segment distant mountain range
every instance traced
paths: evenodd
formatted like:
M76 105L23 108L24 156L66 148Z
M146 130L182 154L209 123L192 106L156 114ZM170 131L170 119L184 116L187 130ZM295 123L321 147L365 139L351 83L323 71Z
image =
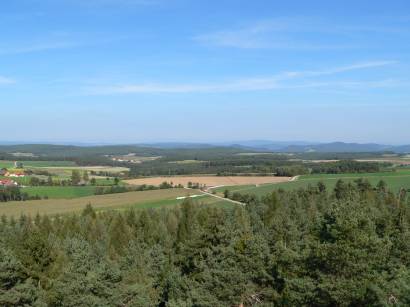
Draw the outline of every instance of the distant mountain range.
M148 152L150 148L154 150L181 149L196 149L217 148L215 147L237 149L242 151L261 152L305 153L307 152L330 153L368 153L381 152L410 153L410 145L399 145L397 146L372 143L348 143L342 142L320 143L312 143L300 141L279 142L263 140L249 140L247 141L223 142L197 143L183 142L167 142L149 143L129 144L125 145L105 144L63 144L56 145L48 144L30 144L20 145L10 142L0 142L0 152L24 152L41 153L45 151L49 152L60 153L78 151L101 152L107 150L117 153L122 153L133 152L137 149Z
M356 152L385 152L406 153L410 153L410 145L399 145L397 146L372 143L348 143L342 142L320 143L312 143L300 141L291 142L259 140L250 140L248 141L205 143L165 143L145 144L144 146L164 149L175 148L199 148L222 147L230 147L253 151L284 152L292 153L315 152L319 152L324 153L329 152L333 153Z

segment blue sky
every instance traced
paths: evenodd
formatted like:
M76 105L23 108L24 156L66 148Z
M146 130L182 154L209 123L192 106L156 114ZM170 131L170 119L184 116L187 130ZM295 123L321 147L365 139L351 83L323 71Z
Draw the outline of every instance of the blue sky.
M233 1L153 0L13 0L0 3L0 102L3 126L10 127L1 137L1 141L94 142L130 143L135 142L186 141L197 142L259 139L280 140L380 142L392 144L409 143L410 91L410 3L406 1Z

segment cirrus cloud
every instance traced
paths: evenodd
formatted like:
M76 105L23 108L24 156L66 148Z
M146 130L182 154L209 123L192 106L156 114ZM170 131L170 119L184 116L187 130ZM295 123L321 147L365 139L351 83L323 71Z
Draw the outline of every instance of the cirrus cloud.
M404 83L390 79L386 80L360 80L362 81L341 80L329 82L314 79L320 77L340 74L359 70L376 68L396 64L396 61L384 61L372 61L356 63L350 65L342 66L319 70L303 71L291 71L279 73L275 75L264 77L251 77L225 81L201 83L173 83L169 84L154 82L128 83L90 86L86 88L86 92L92 95L123 94L154 94L169 93L173 94L184 93L207 93L230 92L260 91L277 89L294 88L310 88L335 86L349 88L361 86L371 88L397 86Z
M0 85L7 85L15 83L15 80L7 77L1 76L0 77Z

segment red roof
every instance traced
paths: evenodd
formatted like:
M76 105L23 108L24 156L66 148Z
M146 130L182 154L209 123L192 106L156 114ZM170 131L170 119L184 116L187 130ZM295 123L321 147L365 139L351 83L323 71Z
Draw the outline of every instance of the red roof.
M18 184L12 180L6 179L0 179L0 185L5 186L13 186Z

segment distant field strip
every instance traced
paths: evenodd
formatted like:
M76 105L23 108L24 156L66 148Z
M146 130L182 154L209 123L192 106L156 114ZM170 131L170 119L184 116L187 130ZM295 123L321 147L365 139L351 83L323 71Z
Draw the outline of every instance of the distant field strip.
M328 189L333 189L338 179L341 179L347 182L352 182L360 178L367 179L372 185L376 185L380 180L384 180L393 192L398 192L401 188L410 189L410 169L405 169L394 172L366 173L332 174L324 174L306 175L298 177L297 180L275 184L264 184L256 187L253 185L244 185L240 186L236 185L228 186L214 189L220 196L226 188L232 193L235 192L254 194L258 196L262 196L280 188L286 190L292 190L301 188L305 188L309 185L316 185L320 180L324 183Z
M36 168L51 167L75 167L77 163L70 161L18 161L22 163L24 167ZM0 168L6 167L7 168L13 168L14 166L14 161L4 160L0 160Z
M157 177L145 178L126 180L124 182L134 185L159 185L164 182L171 182L175 185L180 184L184 186L187 186L189 182L193 183L197 183L208 186L221 186L244 185L256 185L270 183L276 183L287 182L292 178L288 177L258 176L191 176L175 176L167 177Z
M28 201L20 201L0 203L0 215L13 216L17 217L23 213L28 215L43 214L60 214L81 211L89 203L96 209L102 210L107 209L114 209L131 206L137 207L140 205L146 207L152 207L164 205L173 205L181 203L184 200L177 200L177 197L185 196L193 194L201 194L199 190L173 189L157 190L100 195L83 197L71 199L55 199ZM206 199L209 202L215 202L215 200Z
M51 167L42 167L42 169L49 170L65 170L70 171L74 170L87 171L104 172L117 173L122 172L129 171L129 168L121 167L100 166L70 166L66 167L62 166L55 166Z
M395 164L404 165L410 165L410 159L408 158L382 158L378 159L360 159L356 161L367 162L382 162Z
M78 197L82 197L94 195L96 188L95 186L37 186L35 187L28 187L22 188L22 192L26 193L30 196L35 196L37 195L41 197L47 197L55 199L69 199Z

